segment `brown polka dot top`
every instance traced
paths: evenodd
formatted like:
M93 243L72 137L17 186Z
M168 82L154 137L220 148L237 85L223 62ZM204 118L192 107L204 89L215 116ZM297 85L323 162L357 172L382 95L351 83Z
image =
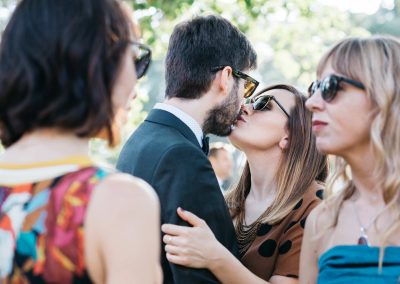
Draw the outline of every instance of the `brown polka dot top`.
M251 271L259 277L267 281L273 276L277 275L289 277L298 278L299 272L299 265L301 245L306 219L311 210L317 206L321 202L323 190L320 188L311 187L305 194L303 198L297 204L288 216L279 223L274 225L265 224L261 224L256 234L256 238L241 258L241 262Z

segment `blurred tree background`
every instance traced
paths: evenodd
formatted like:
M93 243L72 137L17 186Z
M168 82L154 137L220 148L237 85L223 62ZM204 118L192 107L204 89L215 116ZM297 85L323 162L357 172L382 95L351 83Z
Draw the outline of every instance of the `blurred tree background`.
M238 26L241 31L245 33L253 44L258 54L258 68L250 73L261 82L261 87L274 83L283 82L293 84L303 91L313 79L317 62L324 51L336 41L347 36L364 36L375 33L383 33L400 36L400 0L381 0L379 8L372 14L344 10L323 0L204 0L200 1L188 0L139 0L135 1L127 1L135 9L134 16L141 25L143 41L153 49L153 61L147 76L140 83L137 88L138 98L133 102L130 121L124 134L125 139L144 118L155 103L163 100L165 87L164 80L164 60L170 34L177 23L197 15L216 13L228 19ZM95 154L104 157L109 163L114 163L120 148L109 150L102 141L92 141L92 149ZM3 29L8 19L10 11L15 7L15 0L0 0L0 27ZM366 5L370 0L351 1L361 6Z

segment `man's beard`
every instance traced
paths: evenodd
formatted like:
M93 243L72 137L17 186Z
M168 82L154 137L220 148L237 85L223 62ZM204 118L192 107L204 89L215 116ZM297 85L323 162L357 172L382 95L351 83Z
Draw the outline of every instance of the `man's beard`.
M227 98L219 105L210 110L203 124L203 132L207 134L211 133L220 136L227 136L231 134L232 130L232 126L237 119L240 108L240 99L237 94L238 90L238 84L239 83L235 82L233 87Z

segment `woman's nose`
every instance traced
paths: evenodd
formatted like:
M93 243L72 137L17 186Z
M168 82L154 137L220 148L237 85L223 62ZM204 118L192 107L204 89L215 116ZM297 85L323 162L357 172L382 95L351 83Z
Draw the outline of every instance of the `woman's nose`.
M318 111L322 109L324 105L324 101L322 98L320 90L318 89L316 92L307 99L305 104L306 108L312 112L314 112Z
M253 110L252 104L250 103L244 103L246 104L242 104L241 109L242 113L246 114L247 115L252 114Z

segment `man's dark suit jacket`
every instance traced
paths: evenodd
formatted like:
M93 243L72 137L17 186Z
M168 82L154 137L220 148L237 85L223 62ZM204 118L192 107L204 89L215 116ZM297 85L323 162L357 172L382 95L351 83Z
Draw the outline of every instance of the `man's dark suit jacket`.
M122 171L144 179L155 189L159 197L161 205L161 223L169 223L188 226L186 222L182 221L176 213L177 207L181 207L192 212L206 221L220 243L221 243L237 257L236 237L231 219L214 173L205 153L201 149L197 139L189 127L174 115L166 111L158 109L153 109L145 120L138 128L129 139L122 150L116 167ZM191 269L169 263L165 255L164 245L162 243L161 260L164 276L164 283L190 284L203 283L219 283L212 273L205 269Z

